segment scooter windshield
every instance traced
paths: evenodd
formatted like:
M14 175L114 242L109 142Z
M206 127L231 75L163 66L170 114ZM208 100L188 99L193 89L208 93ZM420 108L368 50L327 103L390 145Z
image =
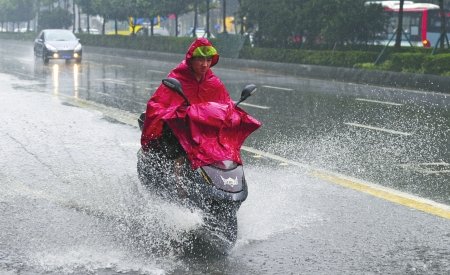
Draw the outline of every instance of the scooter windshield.
M245 140L250 134L261 126L261 123L241 109L231 104L225 104L213 102L207 102L186 106L179 106L175 112L170 112L161 119L171 128L187 155L193 169L220 161L225 160L230 160L242 164L240 149Z

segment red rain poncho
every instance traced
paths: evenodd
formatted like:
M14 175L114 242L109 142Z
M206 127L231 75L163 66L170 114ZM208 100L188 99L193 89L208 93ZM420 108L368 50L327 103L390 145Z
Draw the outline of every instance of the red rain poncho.
M161 137L164 123L169 126L186 152L193 169L222 160L232 160L238 163L242 163L240 155L240 148L247 136L258 128L261 124L241 109L235 107L225 87L218 77L210 69L199 83L195 78L189 64L193 54L197 47L204 46L212 46L206 38L199 38L194 41L187 52L186 57L176 68L169 73L168 77L176 78L181 82L183 90L192 105L186 108L183 98L165 86L161 84L148 102L145 120L141 138L141 144L144 150L148 150L151 142ZM217 64L219 57L216 53L212 59L211 67Z

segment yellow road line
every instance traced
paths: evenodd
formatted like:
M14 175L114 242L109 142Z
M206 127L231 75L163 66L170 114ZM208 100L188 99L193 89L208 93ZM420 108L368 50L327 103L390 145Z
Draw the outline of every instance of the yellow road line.
M321 171L313 171L311 174L315 177L352 189L389 201L402 205L447 219L450 219L450 208L449 206L421 198L392 189L380 186L374 184L358 182L344 177Z
M244 146L240 149L265 157L278 161L282 163L289 164L310 170L310 175L317 178L352 189L389 201L434 215L448 219L450 219L450 206L438 203L434 201L422 198L390 188L356 179L348 177L344 175L325 170L320 170L305 164L294 161L249 147Z

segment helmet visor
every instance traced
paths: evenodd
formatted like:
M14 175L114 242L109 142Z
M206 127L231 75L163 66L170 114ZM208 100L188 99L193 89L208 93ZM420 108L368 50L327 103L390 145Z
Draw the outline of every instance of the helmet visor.
M212 57L218 54L216 49L212 46L198 46L194 51L192 55L192 57Z

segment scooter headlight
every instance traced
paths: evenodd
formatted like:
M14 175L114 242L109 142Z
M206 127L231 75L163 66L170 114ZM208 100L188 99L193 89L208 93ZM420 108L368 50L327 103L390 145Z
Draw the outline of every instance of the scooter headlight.
M224 170L230 170L235 168L239 165L233 161L229 160L225 160L223 161L217 162L212 164L211 166Z

